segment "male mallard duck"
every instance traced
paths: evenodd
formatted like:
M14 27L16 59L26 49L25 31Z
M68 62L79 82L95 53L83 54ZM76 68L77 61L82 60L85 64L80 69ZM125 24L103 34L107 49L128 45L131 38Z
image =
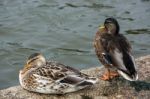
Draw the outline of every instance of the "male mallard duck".
M107 18L104 23L104 25L99 27L99 29L96 34L94 42L94 45L97 56L102 64L107 68L107 72L103 75L102 75L101 79L104 80L109 80L119 75L119 74L123 76L126 79L130 81L134 81L138 79L138 75L136 70L135 67L135 63L134 58L131 54L131 46L127 39L121 34L119 34L119 25L116 19L112 18Z
M19 76L19 80L22 87L27 90L40 93L51 94L63 94L76 91L84 88L95 84L98 80L97 78L93 77L89 77L88 75L84 74L73 68L62 64L57 62L51 61L46 62L46 59L41 54L37 53L33 54L29 57L25 66L22 70L20 70Z

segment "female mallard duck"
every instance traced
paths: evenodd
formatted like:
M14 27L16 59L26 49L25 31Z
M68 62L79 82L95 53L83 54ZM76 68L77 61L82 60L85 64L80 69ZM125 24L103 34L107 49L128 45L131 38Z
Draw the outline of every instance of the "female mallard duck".
M97 78L93 77L89 77L88 75L84 74L73 68L68 66L66 66L60 63L52 61L48 62L47 63L45 59L42 54L36 53L34 54L33 54L29 57L25 66L22 70L20 70L19 76L19 80L22 87L27 90L35 92L43 93L48 94L63 94L76 91L84 88L95 84L98 80Z
M103 75L102 75L101 79L104 80L109 80L119 75L119 74L123 76L126 79L130 81L134 81L138 79L138 75L136 70L135 67L135 62L133 57L131 54L131 46L126 38L121 34L119 34L119 25L116 19L112 18L107 18L105 21L103 26L99 27L99 29L95 36L94 45L96 53L101 63L107 68L107 72Z

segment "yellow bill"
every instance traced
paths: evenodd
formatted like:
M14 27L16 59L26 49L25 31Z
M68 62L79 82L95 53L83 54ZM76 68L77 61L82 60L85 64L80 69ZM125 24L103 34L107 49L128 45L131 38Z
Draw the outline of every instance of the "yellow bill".
M99 29L104 29L105 27L106 26L103 25L99 26Z

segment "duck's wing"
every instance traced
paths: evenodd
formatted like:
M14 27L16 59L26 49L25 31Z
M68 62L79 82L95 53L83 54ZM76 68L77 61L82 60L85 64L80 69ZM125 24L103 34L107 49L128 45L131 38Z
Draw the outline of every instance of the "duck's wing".
M116 67L119 74L120 74L126 79L132 81L134 81L138 79L138 74L137 74L135 62L133 56L132 57L131 53L127 52L121 52L117 49L115 49L114 53L111 54L111 55L113 59L114 67Z
M48 62L46 66L40 67L33 72L33 75L35 75L40 78L42 77L43 78L51 79L52 81L64 83L71 84L78 84L86 80L89 80L89 82L94 83L98 82L95 80L98 80L94 77L90 77L87 75L82 73L76 69L72 68L73 67L66 66L60 63L56 62Z
M68 72L68 70L60 67L59 66L55 66L45 65L47 66L43 66L38 68L32 72L33 75L37 75L35 76L40 78L44 79L42 78L51 79L52 81L56 81L56 80L64 78L67 74Z
M58 68L60 68L58 69L62 72L65 72L70 73L70 72L78 74L82 74L81 73L79 70L69 66L63 64L56 61L48 61L47 64L49 66L53 68L53 67Z

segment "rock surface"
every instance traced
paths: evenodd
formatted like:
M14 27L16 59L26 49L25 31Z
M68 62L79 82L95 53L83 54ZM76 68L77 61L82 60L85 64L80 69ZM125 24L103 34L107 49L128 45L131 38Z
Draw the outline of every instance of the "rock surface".
M135 82L130 82L126 80L121 77L114 79L108 82L109 81L102 81L100 80L96 85L89 88L84 89L77 92L67 94L63 95L50 95L35 93L27 91L23 89L19 86L16 86L1 90L0 91L0 99L150 99L150 55L142 57L141 57L135 60L138 67L139 80ZM92 68L85 70L83 70L81 71L90 75L96 76L97 73L101 73L104 72L104 68L96 67L97 68Z

